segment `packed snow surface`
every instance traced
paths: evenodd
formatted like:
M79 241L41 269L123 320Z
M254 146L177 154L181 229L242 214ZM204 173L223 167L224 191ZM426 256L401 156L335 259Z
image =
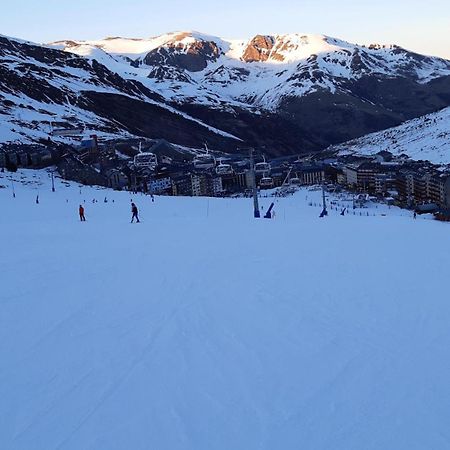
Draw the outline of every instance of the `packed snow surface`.
M48 173L23 171L12 175L0 174L0 230L2 235L0 301L0 448L9 450L168 449L210 450L215 449L365 449L447 450L450 446L448 419L450 415L450 305L446 291L450 258L449 225L422 218L413 220L409 212L374 204L343 217L334 209L327 218L318 219L320 191L302 190L292 197L275 200L275 220L253 219L251 199L161 198L152 203L151 198L58 182L52 194ZM143 221L139 224L130 224L130 200L137 202ZM78 204L85 204L87 223L78 222ZM261 202L266 209L273 198L263 198Z

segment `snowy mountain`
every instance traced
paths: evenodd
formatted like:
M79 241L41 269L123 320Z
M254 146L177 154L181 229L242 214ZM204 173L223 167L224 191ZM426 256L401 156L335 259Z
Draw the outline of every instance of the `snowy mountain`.
M325 36L293 34L266 36L258 35L248 41L227 40L192 32L179 32L148 39L107 38L99 41L64 41L52 44L61 49L100 60L106 65L117 70L122 66L121 73L125 78L144 77L150 80L146 83L166 98L179 102L192 99L197 103L220 105L222 101L272 110L276 110L286 98L303 96L321 90L332 92L348 89L348 82L358 80L367 75L377 75L389 77L406 77L423 84L440 77L450 75L450 61L418 55L396 46L360 46Z
M405 154L415 160L427 160L436 164L450 164L450 108L446 108L441 111L408 121L397 127L391 128L387 130L375 133L330 148L330 150L335 150L342 154L354 154L371 155L386 150L396 155Z
M2 115L0 141L45 138L51 126L85 126L107 136L132 135L166 139L177 144L200 147L206 140L211 147L232 152L238 147L252 145L271 155L317 151L334 144L397 125L407 120L450 106L450 62L443 59L419 55L396 46L360 46L326 36L294 34L265 36L259 35L247 41L224 39L195 32L175 32L148 39L112 37L95 41L66 40L45 45L38 45L4 37L0 37L0 111ZM74 119L64 122L63 116Z
M0 36L0 142L19 140L25 142L46 139L55 128L73 129L78 128L86 129L86 133L94 132L100 136L110 137L165 135L168 140L177 141L177 132L182 135L182 141L188 145L201 147L206 139L219 146L232 142L236 144L239 139L223 131L214 128L167 104L165 100L136 80L128 80L111 71L96 59L81 57L72 53L63 52L54 49ZM69 138L55 136L54 140L65 141Z

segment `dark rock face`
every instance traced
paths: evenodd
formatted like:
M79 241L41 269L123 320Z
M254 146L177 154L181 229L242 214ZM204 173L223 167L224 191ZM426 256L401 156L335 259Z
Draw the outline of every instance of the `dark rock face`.
M364 63L359 51L357 50L353 53L350 66L353 72L353 73L360 74L369 72L369 69L365 63Z
M229 81L240 81L244 80L249 76L250 72L243 68L237 68L221 66L216 69L205 76L205 78L211 82L215 82L214 77L218 75L226 76Z
M251 40L243 54L242 59L246 62L258 62L267 61L269 56L270 52L274 45L274 37L270 36L257 35Z
M192 82L192 80L186 72L176 67L169 66L165 65L157 65L152 67L147 77L160 81L169 80L173 80L188 83Z
M179 68L191 72L197 72L203 70L207 67L209 61L214 61L220 56L220 50L215 42L201 41L196 41L185 46L180 42L171 43L164 47L160 47L148 53L144 58L143 63L150 66L163 65Z

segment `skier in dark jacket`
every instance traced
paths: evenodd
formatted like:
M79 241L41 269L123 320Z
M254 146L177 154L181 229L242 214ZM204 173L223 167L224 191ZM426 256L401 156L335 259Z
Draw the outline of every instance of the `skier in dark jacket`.
M131 203L131 208L132 216L131 223L133 223L135 218L136 218L136 222L138 223L140 222L138 216L138 210L137 206L133 203Z
M79 205L79 211L80 221L86 221L84 213L84 209L82 205Z

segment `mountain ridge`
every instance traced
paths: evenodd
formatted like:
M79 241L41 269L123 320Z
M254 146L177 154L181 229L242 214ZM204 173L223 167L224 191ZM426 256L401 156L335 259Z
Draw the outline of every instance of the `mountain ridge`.
M329 148L330 151L336 151L342 155L346 154L365 155L372 155L382 151L388 151L396 156L405 154L412 159L417 160L426 160L438 165L446 165L450 164L450 106L437 112L407 121L396 127L370 134L354 140L335 146Z
M52 127L85 127L107 138L132 136L136 137L163 138L176 144L201 148L205 141L212 148L232 153L239 147L252 146L271 156L315 152L366 134L399 125L403 122L450 106L450 61L416 54L396 46L360 46L324 35L258 35L249 40L226 40L196 32L176 32L145 40L113 37L97 41L68 40L42 45L0 36L0 118L0 141L46 139ZM78 116L73 120L66 120L70 116Z
M88 56L99 49L124 63L122 75L126 77L150 78L152 87L168 100L181 102L193 96L193 89L198 103L213 105L217 103L213 98L208 98L208 94L220 97L230 102L237 102L243 107L254 106L270 110L277 109L283 97L305 95L321 89L333 92L341 88L344 81L359 79L367 73L389 76L398 75L411 77L421 83L450 74L450 62L441 58L420 55L395 45L379 45L361 46L328 36L298 33L269 35L258 35L248 40L229 40L196 32L174 32L148 39L124 38L112 38L94 41L61 41L48 45L55 45L60 49ZM187 92L175 92L173 83L181 83ZM155 70L155 66L164 66L166 71ZM131 64L134 68L134 73L124 67Z

